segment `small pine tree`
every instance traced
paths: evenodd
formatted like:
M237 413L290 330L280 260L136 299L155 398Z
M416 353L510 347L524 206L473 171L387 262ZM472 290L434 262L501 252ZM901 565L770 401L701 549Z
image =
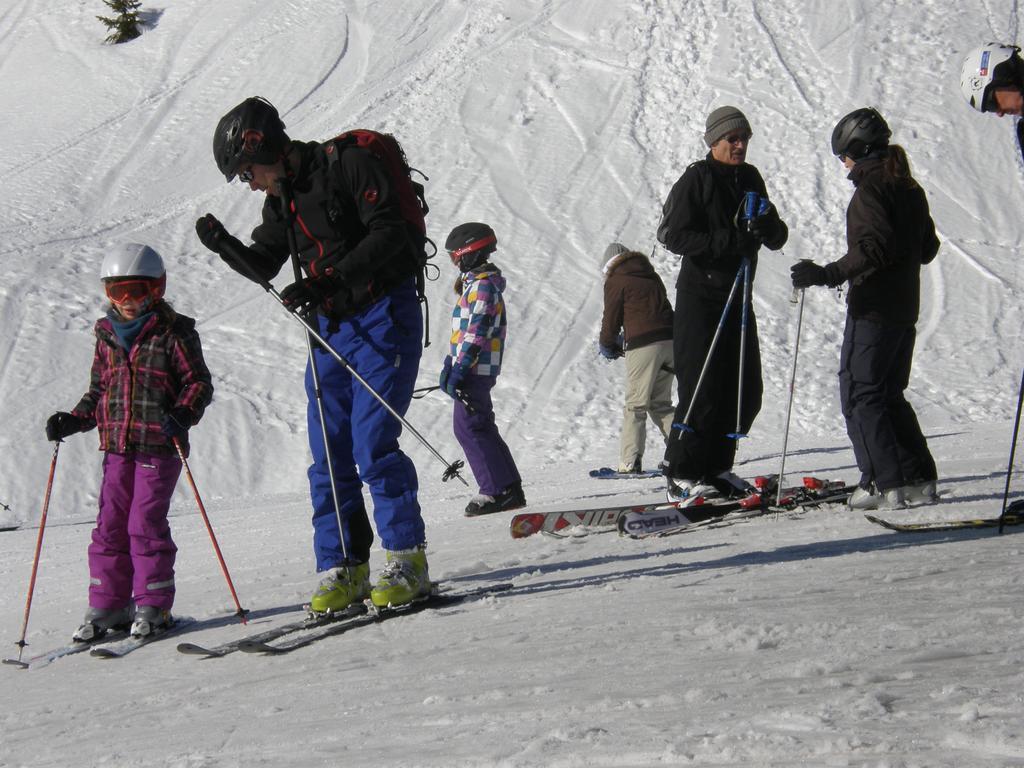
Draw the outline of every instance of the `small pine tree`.
M141 36L140 21L138 12L141 5L141 0L103 0L104 4L118 15L112 18L103 16L96 17L106 26L110 33L106 38L106 42L115 44L127 42Z

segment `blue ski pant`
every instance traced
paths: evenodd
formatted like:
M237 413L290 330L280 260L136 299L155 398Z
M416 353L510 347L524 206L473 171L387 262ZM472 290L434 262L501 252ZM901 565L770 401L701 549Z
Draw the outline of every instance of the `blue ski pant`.
M308 472L313 510L313 543L318 571L344 565L346 551L350 562L368 562L373 536L363 499L363 483L368 486L373 506L373 517L382 545L387 550L411 549L425 542L425 528L417 498L418 480L414 464L399 448L400 422L341 364L314 340L315 357L320 385L320 401L323 411L323 428L311 367L307 364L305 384L308 398L307 423L313 461ZM403 418L411 402L421 354L422 319L415 291L411 281L350 318L337 322L318 316L320 336ZM346 547L343 551L327 463L328 450L332 463Z

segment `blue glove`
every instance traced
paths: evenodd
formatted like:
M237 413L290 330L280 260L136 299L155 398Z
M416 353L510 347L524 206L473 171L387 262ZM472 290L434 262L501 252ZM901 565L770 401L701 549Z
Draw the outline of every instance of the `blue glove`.
M447 355L439 380L440 389L454 399L459 399L458 392L461 388L465 378L474 364L471 357L468 355L453 362L451 357Z
M624 356L623 350L619 347L609 347L599 344L599 352L601 356L609 360L614 360Z
M443 367L439 377L439 386L441 390L446 392L447 382L452 370L452 359L450 355L447 355L444 360Z
M176 407L164 416L161 423L161 432L169 439L179 439L184 437L192 423L192 418L191 413L188 409L181 407Z

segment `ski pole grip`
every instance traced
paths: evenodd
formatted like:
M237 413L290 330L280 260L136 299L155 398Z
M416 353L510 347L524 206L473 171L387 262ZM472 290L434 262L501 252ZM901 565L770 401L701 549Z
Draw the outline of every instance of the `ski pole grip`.
M794 287L791 292L790 303L795 305L799 303L800 296L804 289ZM803 258L798 260L798 262L811 262L812 259Z
M743 204L743 219L748 221L755 217L755 211L757 208L759 195L755 192L749 191L745 193Z

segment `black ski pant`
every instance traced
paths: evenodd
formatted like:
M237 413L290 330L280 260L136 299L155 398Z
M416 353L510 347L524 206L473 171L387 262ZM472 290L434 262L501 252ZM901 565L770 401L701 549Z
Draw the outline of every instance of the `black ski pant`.
M903 395L909 383L916 332L914 326L891 325L847 316L839 373L841 406L861 476L860 485L866 489L872 484L880 491L937 479L937 470L914 411Z
M728 436L736 432L739 391L743 295L738 291L726 316L718 342L711 356L704 379L694 400L694 392L726 303L726 297L719 292L697 292L682 285L677 291L674 319L674 358L678 388L678 403L666 449L667 474L672 477L700 481L733 468L738 438ZM763 387L756 323L752 307L748 307L748 312L743 372L742 402L739 406L739 432L746 435L761 407ZM692 400L693 404L689 420L683 423Z

